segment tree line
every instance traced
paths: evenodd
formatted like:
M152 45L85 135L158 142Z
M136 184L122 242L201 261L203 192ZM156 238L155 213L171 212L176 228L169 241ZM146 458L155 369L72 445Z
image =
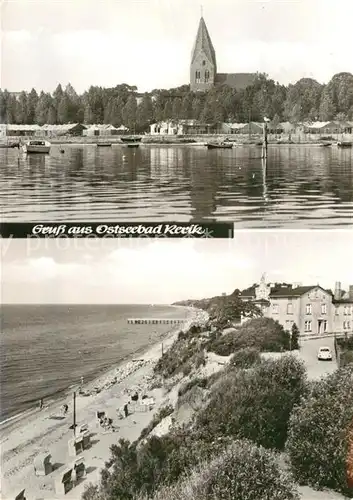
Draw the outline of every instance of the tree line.
M195 119L205 123L262 121L265 116L275 122L288 121L295 124L304 121L353 120L353 74L345 72L335 74L327 84L321 84L312 78L304 78L295 83L284 86L271 79L265 74L257 74L253 83L245 89L238 91L225 85L215 87L206 92L191 92L189 85L167 90L163 89L156 89L139 97L136 86L121 84L113 88L92 86L80 96L70 83L64 88L59 84L53 93L41 91L39 95L34 88L29 92L23 91L17 96L5 89L0 89L0 122L10 124L42 124L84 123L88 124L99 123L112 124L117 127L122 124L137 131L143 131L148 129L149 124L164 120Z

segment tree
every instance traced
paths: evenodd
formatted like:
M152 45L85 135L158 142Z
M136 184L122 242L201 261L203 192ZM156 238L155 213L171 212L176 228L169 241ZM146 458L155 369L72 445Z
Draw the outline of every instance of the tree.
M136 124L136 120L137 104L135 96L131 94L128 99L123 109L122 114L123 120L125 125L131 130L135 130Z
M35 89L33 87L32 89L28 95L27 102L27 124L31 124L35 123L35 116L36 108L38 101L38 95Z
M292 325L291 334L291 348L292 350L296 350L300 349L299 340L299 330L296 324L295 323Z
M293 409L289 424L288 437L286 448L290 458L292 471L297 481L303 484L307 484L315 488L331 488L352 498L353 492L353 483L349 485L347 467L349 448L349 436L353 429L353 365L347 365L334 373L312 384L310 392L305 396L297 407Z
M152 100L149 94L145 93L143 97L141 102L137 108L136 119L139 130L146 130L149 125L153 122L154 115L153 106Z
M59 104L57 108L57 120L59 124L69 123L69 108L70 104L69 99L64 93L60 100Z

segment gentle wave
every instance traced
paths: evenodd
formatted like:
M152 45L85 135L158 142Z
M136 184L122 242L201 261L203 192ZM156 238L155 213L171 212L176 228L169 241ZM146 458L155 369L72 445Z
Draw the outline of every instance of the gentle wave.
M67 145L63 155L55 145L50 155L30 155L26 157L14 150L0 149L0 165L1 169L0 194L2 214L5 221L100 221L167 221L173 219L181 222L196 221L234 221L238 228L295 227L299 224L301 228L322 228L336 226L353 226L353 155L350 149L329 148L301 145L269 147L266 170L260 156L260 148L242 146L227 150L208 150L201 146L141 146L136 150L116 145L103 150L94 146Z

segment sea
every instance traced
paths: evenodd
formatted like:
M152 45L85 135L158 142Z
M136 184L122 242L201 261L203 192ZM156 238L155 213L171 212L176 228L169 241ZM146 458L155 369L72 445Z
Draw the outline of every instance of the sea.
M190 145L141 145L136 149L116 144L111 147L99 148L94 145L52 145L50 155L25 155L16 149L0 149L0 208L4 222L121 221L132 222L167 222L171 220L178 222L226 221L234 223L236 229L268 228L305 229L353 228L353 149L310 145L269 145L267 164L261 159L261 147L242 145L229 149L207 150L206 146Z
M143 325L127 324L127 318L186 318L188 313L186 309L169 306L151 305L1 305L0 353L0 424L36 406L42 397L47 403L61 397L71 388L80 385L82 376L84 384L94 379L108 369L134 353L138 353L161 339L171 330L173 326L164 324Z

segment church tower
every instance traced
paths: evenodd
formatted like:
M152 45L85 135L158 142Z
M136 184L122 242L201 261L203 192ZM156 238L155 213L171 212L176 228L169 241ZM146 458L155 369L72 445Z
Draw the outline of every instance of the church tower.
M206 91L214 86L217 72L216 59L215 51L203 17L201 17L195 42L192 53L190 69L190 91Z

